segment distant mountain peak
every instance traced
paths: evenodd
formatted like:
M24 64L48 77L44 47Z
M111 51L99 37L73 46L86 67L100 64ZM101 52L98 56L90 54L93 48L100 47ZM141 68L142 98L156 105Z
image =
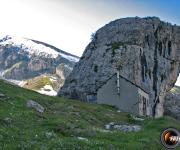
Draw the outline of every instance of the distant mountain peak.
M0 45L2 46L11 45L19 48L19 50L26 52L29 54L29 57L36 56L41 56L53 58L57 58L59 56L63 57L71 61L77 62L79 61L79 57L72 55L57 48L51 45L41 42L38 41L25 38L13 36L8 35L1 39L0 41Z

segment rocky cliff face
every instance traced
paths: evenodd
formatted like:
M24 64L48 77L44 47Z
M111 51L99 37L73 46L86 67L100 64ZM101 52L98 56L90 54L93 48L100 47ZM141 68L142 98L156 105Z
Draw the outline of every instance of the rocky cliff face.
M172 89L166 94L164 107L165 111L164 109L164 114L167 115L171 116L179 120L180 120L180 87L176 86Z
M78 64L75 65L73 71L67 79L62 89L60 90L59 95L63 95L68 97L82 100L86 100L86 95L94 93L118 70L120 71L120 75L137 85L149 93L151 103L153 103L152 108L152 116L159 117L163 115L163 105L166 92L173 87L180 71L180 27L162 21L155 17L141 18L135 17L137 18L128 18L116 20L106 25L97 31L95 35L92 37L92 41L86 48Z

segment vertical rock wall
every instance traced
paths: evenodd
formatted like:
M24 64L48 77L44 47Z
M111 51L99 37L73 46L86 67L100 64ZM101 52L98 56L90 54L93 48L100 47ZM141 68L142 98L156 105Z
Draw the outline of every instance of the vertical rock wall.
M99 88L118 70L120 71L120 75L137 85L149 93L152 110L151 115L155 117L159 117L163 115L163 110L164 98L166 94L174 85L180 71L180 27L164 22L160 21L160 19L155 17L141 18L135 17L137 18L128 18L116 20L106 25L97 31L95 35L93 36L92 41L86 48L83 55L80 60L76 65L70 75L66 80L65 84L58 94L71 98L78 99L86 102L86 96L90 94L96 94Z

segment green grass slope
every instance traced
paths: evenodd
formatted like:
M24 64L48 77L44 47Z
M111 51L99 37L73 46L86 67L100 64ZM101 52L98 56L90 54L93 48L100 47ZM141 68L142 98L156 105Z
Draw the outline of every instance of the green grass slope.
M151 119L146 119L142 122L139 122L132 119L129 114L117 112L117 109L109 106L103 105L89 104L73 100L69 100L59 97L53 97L45 96L29 90L24 89L8 84L3 81L0 81L0 93L4 93L5 97L0 97L0 150L148 150L159 150L164 149L159 142L161 132L164 128L173 127L180 129L180 123L174 119L169 117L166 117L155 120ZM133 124L133 123L142 125L143 129L142 131L135 133L125 133L121 131L115 131L107 132L104 129L104 125L109 123L114 122L119 124L124 123ZM34 100L45 107L45 112L41 114L30 108L25 107L28 99ZM79 137L86 138L85 140L78 138Z
M52 83L49 77L47 76L42 76L44 75L40 76L39 76L29 80L27 80L27 83L22 87L29 89L35 90L39 90L45 86L46 85L51 85Z

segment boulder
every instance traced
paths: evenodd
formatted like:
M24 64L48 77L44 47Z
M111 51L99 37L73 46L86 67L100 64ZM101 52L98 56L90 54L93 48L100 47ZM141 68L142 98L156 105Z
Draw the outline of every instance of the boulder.
M106 130L120 130L124 132L137 132L143 129L142 128L140 125L132 125L120 124L120 125L113 123L108 123L110 124L106 124L105 127Z
M32 108L36 110L38 112L43 113L45 109L44 108L43 106L36 102L32 100L28 100L27 102L27 106L28 108Z

